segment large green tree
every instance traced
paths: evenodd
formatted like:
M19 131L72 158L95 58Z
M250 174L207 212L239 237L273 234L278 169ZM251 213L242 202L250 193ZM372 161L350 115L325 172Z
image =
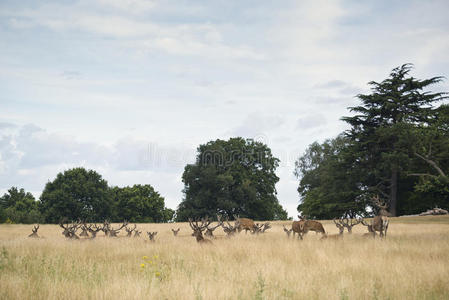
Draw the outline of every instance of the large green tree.
M353 217L365 213L365 202L358 185L359 181L358 169L354 168L353 157L348 147L350 140L342 134L336 138L327 140L321 144L317 142L312 143L301 157L299 157L295 164L295 174L300 180L298 189L301 199L298 210L301 214L310 218L327 219L344 216Z
M116 187L112 188L116 211L115 216L116 220L127 220L131 222L140 222L157 223L170 221L173 217L174 211L165 207L164 197L163 199L158 192L157 193L151 185L148 184L144 185L135 185L131 187L127 186L122 188Z
M177 221L184 221L191 217L214 216L218 213L230 216L234 214L260 220L287 219L287 212L282 208L277 199L275 185L279 179L274 173L280 161L273 156L270 149L264 144L250 139L232 138L227 141L218 139L199 146L195 164L187 165L182 176L185 197L178 207L177 214Z
M428 126L435 112L434 104L446 98L445 93L433 93L424 90L428 87L441 81L443 77L435 77L423 80L417 79L409 75L412 68L411 64L406 64L392 70L390 77L379 83L374 81L370 82L372 92L368 94L357 95L362 104L358 106L349 108L351 112L355 112L354 116L341 118L352 126L347 132L347 136L352 140L352 150L357 156L356 160L357 166L362 171L360 180L361 184L367 191L381 194L389 203L391 213L394 217L397 213L398 199L404 196L398 194L401 190L399 184L410 166L413 144L417 143L417 135L413 134L416 127Z
M101 221L112 216L113 206L111 194L107 183L100 174L93 170L87 170L83 168L73 168L58 174L52 182L48 182L40 198L41 203L40 208L41 212L44 216L47 223L57 223L61 218L66 217L70 219L76 219L80 218L89 221Z
M43 221L43 219L39 211L38 207L38 203L30 192L26 192L23 188L19 189L15 187L11 187L0 199L0 222L4 222L8 220L14 223L39 223Z

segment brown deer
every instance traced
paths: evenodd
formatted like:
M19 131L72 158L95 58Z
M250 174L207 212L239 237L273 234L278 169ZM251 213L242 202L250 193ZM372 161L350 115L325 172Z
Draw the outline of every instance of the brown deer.
M79 239L79 237L76 233L80 225L79 222L73 223L69 225L66 218L65 218L60 221L59 226L63 228L65 230L61 233L67 238L72 239ZM66 223L66 225L63 224Z
M237 228L239 233L243 230L245 230L245 233L253 231L255 225L253 220L248 218L241 218L237 215L238 216L234 215L235 220L235 225Z
M106 228L105 234L110 237L117 237L120 230L128 225L128 222L126 221L123 222L121 226L117 229L114 229L107 220L106 222L105 220L105 224Z
M140 231L136 229L134 233L134 238L140 237L140 236L142 232L143 231Z
M172 229L170 230L172 231L174 236L176 237L178 233L180 230L180 228L176 229L178 230Z
M316 233L320 233L323 235L327 234L326 233L323 226L320 222L312 220L305 220L304 222L300 223L300 229L303 234L307 234L309 230L310 231L315 231Z
M34 228L33 227L32 232L28 237L36 238L40 238L37 233L38 230L40 225L38 224L37 226L33 226Z
M226 234L228 238L234 236L238 229L238 227L236 226L231 225L227 219L226 221L227 225L225 225L222 221L221 223L223 230Z
M129 228L126 226L125 225L125 230L127 233L126 237L131 237L132 235L132 234L136 228L136 224L134 224L134 228Z
M212 227L207 226L206 229L205 236L209 237L210 238L215 238L214 234L213 236L214 229L215 231L218 227L222 226L222 223L219 221L217 225Z
M256 234L263 233L267 230L271 228L271 226L269 222L267 222L263 224L256 223L253 229L253 230L252 234Z
M374 228L373 230L373 225L367 224L362 218L361 223L362 225L367 226L368 232L369 233L365 233L361 236L366 237L370 237L375 238L376 234Z
M339 233L337 234L324 234L321 238L321 240L326 239L338 240L343 238L344 228L346 227L339 222L337 222L335 218L333 220L336 226L339 230Z
M343 218L343 217L339 219L338 222L344 228L346 228L349 234L352 234L352 227L353 227L361 222L360 219L355 219ZM336 223L336 219L334 217L334 223Z
M195 236L198 243L205 244L210 244L212 243L211 240L207 239L204 238L202 234L203 231L206 230L207 226L212 222L210 221L209 221L207 217L201 219L201 225L198 224L198 221L192 221L191 217L190 219L189 217L189 224L193 231L193 235Z
M379 200L379 195L376 195L376 196L372 198L372 202L379 210L379 211L378 215L374 217L371 224L373 229L377 232L378 230L381 237L386 237L389 224L389 218L387 217L391 216L387 209L388 205L383 201Z
M293 221L292 224L292 228L293 236L294 238L295 234L298 234L298 239L303 239L303 236L302 225L305 221L300 217L300 220L298 221Z
M155 242L155 239L154 239L158 232L147 232L147 234L149 238L149 239L151 242Z
M95 239L98 232L102 230L104 228L102 227L97 226L97 224L93 224L88 226L87 225L87 229L91 235L90 239Z
M88 227L86 223L82 222L83 223L80 227L82 231L79 236L82 237L89 237L88 231ZM81 222L80 220L79 222Z
M293 229L288 229L284 226L286 225L283 225L283 229L285 233L286 233L288 238L290 238L290 234L292 233Z

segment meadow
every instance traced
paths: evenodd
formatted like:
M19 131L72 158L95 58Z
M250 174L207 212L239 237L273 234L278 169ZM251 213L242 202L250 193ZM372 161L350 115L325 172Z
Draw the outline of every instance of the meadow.
M249 299L449 299L449 216L392 218L386 240L363 238L366 227L359 225L355 226L352 235L344 234L343 240L320 240L320 235L310 233L302 240L288 238L281 227L292 222L271 222L273 227L264 234L256 235L242 233L232 238L226 238L220 227L216 232L217 237L211 245L201 245L196 242L188 223L168 224L138 224L138 228L144 232L140 238L105 238L101 232L95 240L67 240L61 235L62 229L56 225L41 225L38 234L43 238L35 239L26 237L31 233L32 225L0 225L0 299ZM339 232L332 221L322 221L328 233ZM149 242L144 231L158 231L155 242ZM182 228L177 237L172 236L171 228Z

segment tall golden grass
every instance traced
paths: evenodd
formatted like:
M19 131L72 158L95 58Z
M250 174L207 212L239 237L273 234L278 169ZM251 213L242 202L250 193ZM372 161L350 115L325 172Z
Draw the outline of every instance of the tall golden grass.
M147 237L135 238L105 238L101 232L96 240L69 241L65 239L57 225L41 225L38 233L44 238L34 239L26 237L31 233L32 225L0 225L0 299L253 299L449 299L449 217L427 217L423 218L394 218L390 224L387 240L361 238L367 227L359 225L354 227L352 236L345 233L343 241L320 240L320 236L310 232L302 241L287 237L281 226L291 222L273 222L273 228L264 234L257 236L243 233L231 239L226 238L220 228L212 245L200 246L192 235L188 224L142 224L137 227L142 230L159 232L154 243L147 241ZM332 222L324 221L326 232L335 233L339 232ZM180 233L174 238L170 228L182 227Z

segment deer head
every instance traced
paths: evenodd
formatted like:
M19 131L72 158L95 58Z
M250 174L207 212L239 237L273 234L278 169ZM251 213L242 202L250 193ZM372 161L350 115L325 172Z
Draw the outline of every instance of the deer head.
M150 241L153 242L156 240L154 239L157 234L157 232L147 232L147 234L149 238Z
M69 224L66 218L65 218L61 220L59 224L64 230L62 233L66 238L75 239L79 239L79 238L76 234L76 232L80 226L79 221L75 223Z
M135 223L133 228L129 228L126 226L125 225L125 230L127 233L127 237L131 237L133 232L136 228L136 224Z
M210 242L210 240L205 240L202 234L202 231L206 230L208 225L212 222L208 220L208 217L206 217L201 219L201 224L197 223L200 221L192 221L191 217L190 219L189 217L189 224L193 231L193 234L196 238L197 242L201 243Z
M141 233L143 232L136 229L134 232L134 237L137 238L135 237L140 237Z
M178 236L177 235L180 230L180 228L176 229L178 230L172 229L171 229L174 235L174 236Z
M39 237L37 233L38 230L40 225L38 224L37 226L33 226L32 232L28 237L36 238L40 238Z
M374 195L371 199L372 204L378 208L379 210L379 215L388 217L392 215L388 212L388 205L384 200L380 200L379 194L375 196Z
M118 234L120 230L128 225L128 222L126 221L124 221L121 226L117 229L114 229L109 223L108 226L108 231L109 237L117 237Z
M286 233L288 238L289 238L293 230L294 229L288 229L284 226L286 225L283 225L283 229L285 233Z

